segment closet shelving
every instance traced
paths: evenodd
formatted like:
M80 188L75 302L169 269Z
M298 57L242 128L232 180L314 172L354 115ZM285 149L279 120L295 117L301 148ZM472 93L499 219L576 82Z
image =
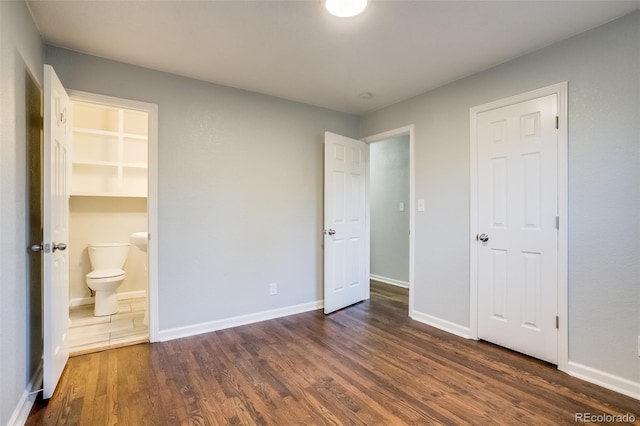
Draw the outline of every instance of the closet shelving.
M71 196L80 196L147 197L148 143L148 114L145 112L83 102L73 101L73 127Z

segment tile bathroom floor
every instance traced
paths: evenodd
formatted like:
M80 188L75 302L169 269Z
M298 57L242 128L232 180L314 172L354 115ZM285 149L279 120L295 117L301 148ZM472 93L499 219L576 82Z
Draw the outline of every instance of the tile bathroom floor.
M84 354L129 345L148 342L149 333L148 326L144 324L144 315L147 302L146 297L119 300L119 311L114 315L98 317L93 316L94 304L74 307L70 309L69 342L71 356Z

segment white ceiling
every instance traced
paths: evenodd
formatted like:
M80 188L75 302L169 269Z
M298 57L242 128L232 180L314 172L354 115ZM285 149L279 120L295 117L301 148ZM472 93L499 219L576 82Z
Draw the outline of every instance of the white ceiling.
M71 1L29 0L28 4L45 43L158 70L356 114L381 108L522 55L597 26L639 9L640 1L578 1L435 1L371 0L367 11L355 18L336 18L325 12L319 0L259 1ZM373 95L367 99L360 96L367 91Z

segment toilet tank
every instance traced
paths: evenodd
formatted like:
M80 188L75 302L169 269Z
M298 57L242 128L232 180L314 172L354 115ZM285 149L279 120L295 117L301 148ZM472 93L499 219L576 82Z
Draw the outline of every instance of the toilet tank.
M128 243L95 243L88 246L88 252L92 268L92 270L113 269L122 269L127 258L130 244Z

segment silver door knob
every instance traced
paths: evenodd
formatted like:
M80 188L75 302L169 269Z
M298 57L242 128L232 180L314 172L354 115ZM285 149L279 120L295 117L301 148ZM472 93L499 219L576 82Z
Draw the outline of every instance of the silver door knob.
M477 240L481 241L482 242L487 242L489 240L489 236L486 234L481 234L477 236Z
M332 229L327 229L329 230L325 230L325 234L328 235L332 236L335 235L336 231Z
M52 246L52 251L54 252L57 250L63 251L66 250L67 246L65 243L57 243L59 244L53 243Z
M31 251L34 252L39 252L43 251L44 248L42 244L33 244L30 248Z

